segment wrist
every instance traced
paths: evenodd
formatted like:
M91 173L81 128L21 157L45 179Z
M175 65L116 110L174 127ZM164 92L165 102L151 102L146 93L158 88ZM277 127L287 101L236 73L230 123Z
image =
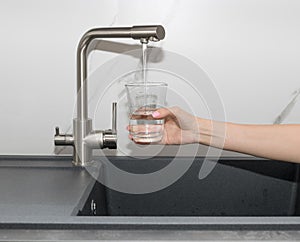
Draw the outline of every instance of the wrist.
M211 141L213 125L211 120L201 118L197 118L198 127L197 136L197 142L206 145L210 145Z
M223 149L225 147L227 140L227 130L229 123L222 122L210 120L208 119L198 118L199 137L198 142L198 143Z

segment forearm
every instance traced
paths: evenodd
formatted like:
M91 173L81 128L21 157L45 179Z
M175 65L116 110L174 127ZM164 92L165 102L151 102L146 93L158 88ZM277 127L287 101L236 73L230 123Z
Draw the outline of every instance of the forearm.
M270 125L249 125L229 123L224 123L202 119L199 119L200 135L200 143L228 150L235 151L261 157L286 161L296 162L300 163L300 125L296 124ZM217 127L217 131L213 132L214 131Z

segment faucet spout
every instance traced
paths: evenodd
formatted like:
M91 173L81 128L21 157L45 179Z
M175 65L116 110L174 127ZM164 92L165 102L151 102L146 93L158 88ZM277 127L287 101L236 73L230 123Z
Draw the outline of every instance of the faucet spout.
M78 46L77 51L77 115L77 119L81 120L85 120L88 118L87 83L87 50L89 45L93 39L106 38L126 38L139 39L142 41L158 41L164 39L165 35L165 29L160 25L155 26L135 26L131 27L109 28L100 28L92 29L85 33L81 39Z

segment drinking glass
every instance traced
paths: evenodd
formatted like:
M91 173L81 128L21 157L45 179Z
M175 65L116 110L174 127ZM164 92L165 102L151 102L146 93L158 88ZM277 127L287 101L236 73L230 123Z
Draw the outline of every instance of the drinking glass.
M157 119L153 118L152 113L156 111L158 108L166 106L165 105L167 88L167 84L162 82L138 82L134 83L130 83L125 85L127 93L127 97L129 106L129 124L131 127L130 133L134 141L138 143L145 143L158 142L162 139L163 135L164 123L164 119Z

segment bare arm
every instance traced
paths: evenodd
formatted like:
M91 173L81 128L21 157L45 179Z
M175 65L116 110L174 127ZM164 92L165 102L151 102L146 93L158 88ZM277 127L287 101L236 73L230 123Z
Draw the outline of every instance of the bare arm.
M249 125L229 123L225 123L226 127L226 132L224 141L224 149L253 155L266 158L300 163L300 124L262 125ZM199 142L208 145L211 143L211 145L218 147L218 142L213 142L212 133L213 122L199 118L198 120L200 129Z
M192 115L177 107L158 109L153 115L154 118L165 118L165 125L163 138L160 143L163 144L180 144L199 143L229 150L266 158L300 163L300 124L264 125L250 125L230 123L220 122L199 118ZM143 127L128 127L129 130L134 129L143 129Z

